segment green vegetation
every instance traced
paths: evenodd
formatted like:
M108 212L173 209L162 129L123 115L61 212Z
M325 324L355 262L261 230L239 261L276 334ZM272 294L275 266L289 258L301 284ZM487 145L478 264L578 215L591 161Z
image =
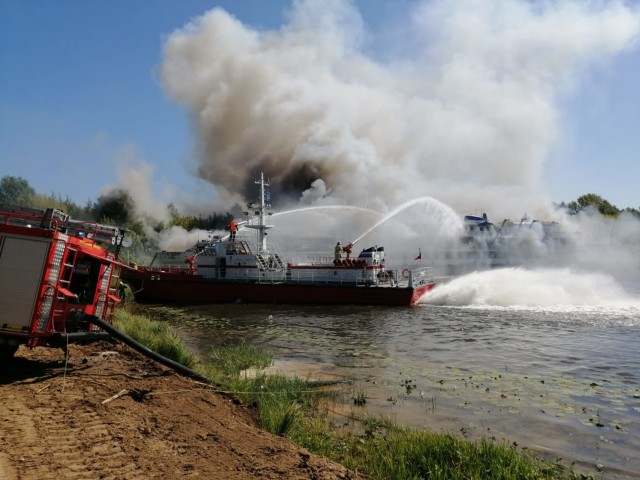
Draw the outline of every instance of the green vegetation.
M35 190L30 186L26 180L20 177L6 176L0 180L0 203L5 203L14 204L22 206L31 206L32 199L36 196Z
M72 219L109 225L115 225L127 229L133 241L131 248L127 249L127 261L136 261L147 256L157 248L145 225L151 226L158 233L175 225L186 229L221 230L235 217L242 215L240 205L235 205L231 212L221 213L212 213L206 216L182 215L172 203L167 206L167 222L137 217L135 203L128 190L116 189L105 195L100 195L96 201L88 200L84 206L80 206L67 197L63 198L58 194L39 194L29 185L28 181L20 177L6 176L0 179L0 203L39 209L55 208L69 214Z
M241 372L251 368L263 369L271 365L272 361L272 355L254 346L243 343L235 345L224 346L213 350L210 356L211 361L221 372L224 377L229 380L238 377Z
M196 354L187 349L168 324L163 322L153 321L143 316L130 314L125 309L119 309L116 313L116 326L119 330L150 349L193 370L199 363L198 358Z
M210 361L205 369L214 378L223 377L228 389L246 405L255 406L262 426L267 430L278 435L287 435L305 410L313 411L313 403L318 396L317 390L310 389L306 382L300 379L287 377L280 375L267 375L260 371L272 364L272 354L243 342L235 345L224 345L213 349L209 357ZM254 375L248 375L247 369L254 369Z
M363 387L359 386L353 386L351 394L352 394L353 404L356 406L365 406L366 404L366 391Z
M627 207L626 209L622 210L596 194L590 193L581 196L576 200L568 203L562 202L559 206L566 209L570 214L575 215L588 208L594 208L602 215L610 217L616 217L624 212L631 213L640 219L640 209Z
M366 394L362 388L353 388L349 391L321 388L301 379L269 374L260 371L272 363L271 355L251 345L241 344L217 347L212 352L206 364L199 361L196 355L186 349L168 325L120 310L116 316L116 325L123 331L148 347L169 358L206 374L215 381L224 378L227 391L256 412L263 428L277 435L286 435L295 442L313 452L328 457L371 478L384 479L546 479L591 478L568 472L559 464L541 460L528 450L517 450L515 446L502 445L488 440L472 441L449 434L441 434L400 427L385 419L368 417L352 418L353 423L346 428L337 426L331 419L331 409L339 395L350 395L356 405L364 405ZM255 375L247 374L249 368L257 369Z
M322 393L317 389L311 387L302 379L280 375L270 375L259 373L253 378L240 378L230 384L231 389L244 404L255 407L261 424L264 429L278 435L290 435L292 429L297 426L305 414L313 412Z
M339 435L341 449L336 453L335 447L324 453L352 469L363 472L372 478L381 479L543 479L567 478L564 468L558 464L540 461L527 451L517 452L514 447L509 447L486 440L474 442L449 434L441 434L398 427L387 421L370 418L362 422L364 431L359 435L348 433Z
M242 209L240 205L235 205L230 212L215 212L205 215L182 215L174 204L167 204L167 220L156 220L136 216L136 205L129 192L121 189L116 189L94 201L90 200L83 206L76 204L67 197L63 198L60 194L39 194L29 185L28 181L20 177L6 176L0 179L0 203L16 205L40 209L55 208L64 211L74 219L118 226L128 230L133 240L132 247L127 249L126 254L127 261L138 261L149 256L157 247L149 233L149 226L157 233L177 225L189 231L194 229L209 230L222 230L231 220L242 216ZM594 208L605 216L614 218L625 212L640 218L640 207L620 209L598 195L591 193L580 196L577 200L556 205L573 215L590 208Z

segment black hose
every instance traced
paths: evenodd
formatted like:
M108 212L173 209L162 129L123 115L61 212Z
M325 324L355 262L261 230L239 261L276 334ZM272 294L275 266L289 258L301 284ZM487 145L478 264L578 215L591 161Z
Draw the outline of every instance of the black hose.
M214 384L211 380L197 372L181 364L159 354L155 352L123 333L107 322L93 315L83 314L85 320L104 330L119 340L147 357L152 359L161 364L168 367L185 376L190 377L209 384Z
M84 319L102 329L121 341L139 352L163 365L168 367L185 376L193 378L205 383L220 386L227 386L222 382L214 382L197 372L181 364L159 354L153 351L117 329L112 325L93 315L82 313ZM328 386L346 383L350 383L350 380L331 380L329 381L306 381L305 384L310 387L319 387Z

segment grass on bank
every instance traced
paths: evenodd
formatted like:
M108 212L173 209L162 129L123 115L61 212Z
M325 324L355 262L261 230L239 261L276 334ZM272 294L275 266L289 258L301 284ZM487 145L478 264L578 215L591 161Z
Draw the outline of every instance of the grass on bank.
M170 325L164 322L153 321L143 316L131 314L124 309L120 309L116 311L115 326L122 332L148 348L161 355L177 362L189 368L194 369L198 366L199 360L196 354L188 349L172 329Z
M302 379L258 372L253 376L239 374L249 368L263 369L272 363L271 355L251 345L241 344L215 348L205 364L184 345L167 323L154 321L142 316L131 314L122 309L116 313L116 326L123 332L158 353L204 374L216 382L222 381L232 393L246 405L256 409L263 428L277 435L285 435L308 450L332 459L371 478L382 480L411 479L494 479L509 480L587 478L592 477L568 472L559 464L541 460L529 452L486 440L472 441L448 434L441 434L400 427L385 419L365 417L356 426L349 428L336 427L327 414L335 389L328 391L314 387Z
M325 421L315 418L315 427L302 429L292 436L295 441L318 453L333 459L353 470L361 472L372 478L381 479L431 479L435 480L458 479L552 479L571 478L560 464L541 461L527 451L517 451L513 448L486 440L470 441L454 435L415 430L398 426L386 420L378 418L366 418L362 420L363 433L354 434L353 430L340 431ZM316 443L322 431L330 432L321 444ZM305 431L314 430L314 435L308 435ZM299 432L307 438L296 438Z

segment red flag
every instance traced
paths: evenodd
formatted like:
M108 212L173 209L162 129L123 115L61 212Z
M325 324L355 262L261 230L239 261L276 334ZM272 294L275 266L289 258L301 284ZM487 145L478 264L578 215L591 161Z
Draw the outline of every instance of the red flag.
M417 257L413 260L421 260L422 256L421 255L421 249L419 249L419 253Z

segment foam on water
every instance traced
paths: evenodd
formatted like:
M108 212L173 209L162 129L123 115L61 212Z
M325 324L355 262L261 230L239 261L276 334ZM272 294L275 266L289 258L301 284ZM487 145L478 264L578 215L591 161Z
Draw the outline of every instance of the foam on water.
M575 271L569 268L532 270L521 268L505 268L471 273L454 279L447 283L440 285L427 295L422 302L432 305L543 310L547 311L580 311L584 312L617 311L622 315L633 314L640 318L640 300L625 291L612 276L600 273L588 273Z

